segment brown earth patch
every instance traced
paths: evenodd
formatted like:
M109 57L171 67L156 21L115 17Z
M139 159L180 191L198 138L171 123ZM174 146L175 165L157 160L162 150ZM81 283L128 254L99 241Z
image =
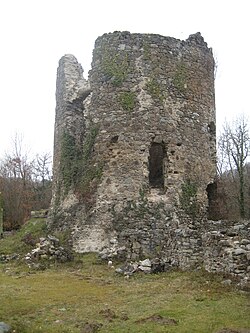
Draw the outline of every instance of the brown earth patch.
M228 328L223 328L223 329L215 333L250 333L250 329L235 329L237 330Z
M177 325L178 323L175 319L169 318L164 317L158 314L155 314L149 317L140 319L135 322L141 324L148 322L153 322L157 323L161 325Z
M93 322L92 323L86 322L82 327L80 333L94 333L98 332L103 325L101 323L97 323Z
M108 309L101 310L99 313L101 315L103 315L101 316L109 321L114 321L112 320L117 318L117 317L116 313L112 310L108 308Z

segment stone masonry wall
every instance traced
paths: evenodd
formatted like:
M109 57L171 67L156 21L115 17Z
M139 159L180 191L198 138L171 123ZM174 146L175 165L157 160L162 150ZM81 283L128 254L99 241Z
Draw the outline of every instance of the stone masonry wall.
M209 225L205 229L202 236L202 242L204 250L204 268L210 272L217 272L229 274L241 280L242 286L250 285L250 221L232 222L234 221L209 221Z
M127 247L134 241L141 244L141 253L152 253L152 248L159 247L159 241L155 235L161 235L163 243L168 232L165 222L165 213L156 220L155 232L150 224L160 204L172 219L176 205L180 206L179 199L183 184L189 182L197 187L197 200L203 212L207 205L206 186L212 182L215 174L215 122L213 73L214 65L212 53L199 34L192 36L186 41L180 41L172 38L155 35L143 35L125 32L105 35L97 39L94 51L92 67L89 78L92 93L89 114L94 124L99 126L94 148L94 157L98 163L103 163L101 180L97 189L96 210L94 215L95 225L100 225L100 230L107 229L107 235L118 236L118 243ZM163 187L152 187L149 182L149 162L150 148L152 144L161 144L164 155L162 160L164 177ZM149 210L150 217L145 213L140 213L142 204ZM80 239L77 247L79 251L85 247ZM139 224L144 231L137 231ZM127 221L127 214L131 223Z
M64 56L59 63L57 85L57 102L55 132L54 171L54 187L50 218L50 227L68 229L71 233L74 249L79 252L97 251L107 255L116 255L128 260L149 257L160 257L173 266L188 268L200 266L204 259L204 246L210 242L204 239L204 229L207 223L208 192L216 173L214 73L214 62L212 53L199 33L192 35L185 41L159 35L141 34L131 34L127 32L116 32L100 36L96 41L88 83L83 79L81 67L73 56Z
M88 83L83 77L83 69L74 56L70 55L66 55L60 60L57 75L56 100L56 111L54 135L54 147L53 170L53 182L52 201L51 205L53 213L53 219L55 220L57 216L57 209L64 200L70 189L72 189L72 184L74 179L75 167L74 162L82 153L82 148L85 131L84 110L84 106L83 102L90 93L90 88Z

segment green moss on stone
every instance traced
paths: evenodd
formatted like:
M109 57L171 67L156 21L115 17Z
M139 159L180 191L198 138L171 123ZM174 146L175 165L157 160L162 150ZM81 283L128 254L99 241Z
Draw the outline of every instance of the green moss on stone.
M81 154L80 149L76 147L76 144L75 139L70 133L65 130L62 135L61 148L61 149L60 172L63 180L64 194L67 194L70 188L74 182L77 176L78 172L78 162Z
M123 82L126 78L128 71L129 64L128 62L128 58L126 54L118 53L114 55L107 51L105 51L104 54L101 67L104 74L111 83L115 86L121 86Z
M151 77L153 78L150 78L146 85L146 89L153 99L159 100L161 102L165 101L164 100L163 90L162 90L161 86L155 77Z
M187 69L184 63L181 63L177 66L175 74L173 78L173 83L175 87L180 93L184 93L187 87L186 83L187 81Z
M188 180L183 184L182 185L182 191L180 197L180 204L185 213L194 218L198 216L200 210L200 206L197 199L197 185L189 180Z
M124 92L119 95L119 101L123 109L130 112L134 109L136 101L136 97L134 93L129 91L130 92Z
M91 124L89 132L86 137L84 141L83 148L83 161L86 162L88 161L91 156L91 154L93 150L93 148L97 134L98 134L98 130L99 130L98 126L92 125Z

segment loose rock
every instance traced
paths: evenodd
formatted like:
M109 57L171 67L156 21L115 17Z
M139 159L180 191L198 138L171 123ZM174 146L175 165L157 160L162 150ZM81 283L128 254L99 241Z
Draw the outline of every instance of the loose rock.
M0 333L6 333L11 332L11 327L7 324L3 322L0 322Z

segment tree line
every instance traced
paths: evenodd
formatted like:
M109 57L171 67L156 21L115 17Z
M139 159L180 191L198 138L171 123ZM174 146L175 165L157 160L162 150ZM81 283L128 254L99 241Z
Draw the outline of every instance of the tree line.
M17 134L13 140L12 148L0 161L0 191L2 194L3 218L5 230L9 230L18 229L30 216L32 210L48 209L51 198L51 191L52 173L51 166L52 162L50 153L45 153L31 157L29 153L25 151L22 138Z

